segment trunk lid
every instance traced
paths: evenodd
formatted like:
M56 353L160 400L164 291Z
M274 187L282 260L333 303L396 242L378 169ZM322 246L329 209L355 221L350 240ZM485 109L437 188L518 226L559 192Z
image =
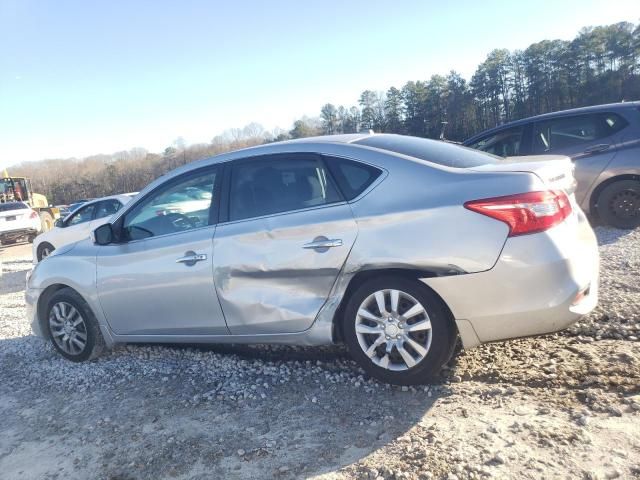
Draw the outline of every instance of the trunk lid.
M550 190L562 190L573 199L576 188L576 181L574 175L574 165L569 157L560 155L541 155L534 156L508 157L497 163L484 165L471 168L468 170L488 172L524 172L533 173L546 183Z
M0 205L0 230L3 231L19 228L20 226L20 222L27 220L32 210L25 205L17 205L14 203L5 203Z

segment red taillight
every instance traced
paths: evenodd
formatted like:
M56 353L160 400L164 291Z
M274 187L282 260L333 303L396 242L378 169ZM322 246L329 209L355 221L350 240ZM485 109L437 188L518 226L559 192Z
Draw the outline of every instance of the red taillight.
M38 218L38 213L36 211L32 211L30 215L31 220L32 219L34 219Z
M509 236L514 236L534 233L546 230L560 223L572 213L571 203L563 191L538 191L500 197L490 198L466 202L464 206L468 209L504 222L509 226L510 230Z

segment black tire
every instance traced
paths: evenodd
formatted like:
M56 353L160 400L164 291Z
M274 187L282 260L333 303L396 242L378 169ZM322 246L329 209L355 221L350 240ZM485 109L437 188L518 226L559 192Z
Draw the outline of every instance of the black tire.
M599 195L597 201L597 212L601 221L608 225L622 229L632 229L640 226L640 181L632 180L621 180L612 183L605 187Z
M105 344L96 319L87 303L84 300L76 291L70 288L63 288L53 294L47 306L45 322L50 341L56 350L64 357L75 362L80 362L95 359L104 351ZM77 311L82 318L84 327L81 332L87 335L85 345L78 353L71 353L63 349L54 338L55 333L52 328L51 316L56 314L51 312L57 304L58 306L61 302L71 306Z
M38 246L36 254L38 262L42 261L45 258L52 252L56 249L55 248L54 246L47 242L43 242Z
M438 296L426 286L417 280L412 280L400 277L390 276L383 276L365 282L352 294L347 303L342 321L343 337L351 355L354 359L365 371L368 375L384 382L400 385L414 385L423 384L433 380L440 371L444 364L450 360L454 352L457 336L455 325L446 307ZM375 292L390 289L404 292L412 297L422 305L431 323L431 342L426 354L417 364L401 371L393 371L378 365L368 356L360 345L356 331L356 321L361 304L371 295Z

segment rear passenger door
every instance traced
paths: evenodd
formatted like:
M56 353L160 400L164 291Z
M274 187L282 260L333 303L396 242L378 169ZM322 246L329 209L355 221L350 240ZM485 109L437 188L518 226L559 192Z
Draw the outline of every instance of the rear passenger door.
M356 238L357 228L351 209L338 189L322 158L318 155L302 153L257 157L231 162L227 167L225 184L227 189L221 209L221 220L214 236L214 270L215 284L228 327L232 334L261 334L299 332L310 328L330 292Z
M578 202L582 203L591 185L614 157L619 140L621 130L627 126L627 122L620 116L614 113L596 113L580 115L564 116L536 122L533 129L533 154L557 154L570 156L576 165L575 174L578 184L576 195Z

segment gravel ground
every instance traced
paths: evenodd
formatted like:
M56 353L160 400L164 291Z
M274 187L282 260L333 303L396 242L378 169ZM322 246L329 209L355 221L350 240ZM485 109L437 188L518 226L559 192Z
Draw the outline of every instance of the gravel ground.
M80 365L65 361L41 340L31 335L25 316L23 293L25 275L31 261L29 244L6 248L1 252L5 272L0 282L0 479L137 479L282 478L363 479L566 478L640 478L640 231L626 232L598 227L602 263L601 304L591 315L564 333L483 346L460 354L445 371L441 383L419 388L393 387L368 380L341 348L127 346L120 348L94 362Z

